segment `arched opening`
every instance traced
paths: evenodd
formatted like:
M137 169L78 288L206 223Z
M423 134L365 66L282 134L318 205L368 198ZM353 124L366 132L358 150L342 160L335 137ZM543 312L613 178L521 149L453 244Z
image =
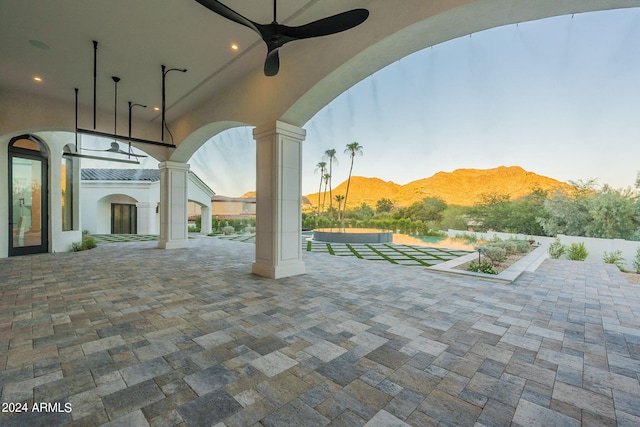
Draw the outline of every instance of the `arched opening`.
M138 234L138 218L137 205L138 201L132 197L122 194L113 194L103 198L98 201L96 214L97 220L95 227L97 234Z
M31 135L23 135L14 138L10 141L8 151L8 174L10 186L8 205L11 210L9 216L9 256L21 255L47 252L49 247L48 230L48 150L42 141Z

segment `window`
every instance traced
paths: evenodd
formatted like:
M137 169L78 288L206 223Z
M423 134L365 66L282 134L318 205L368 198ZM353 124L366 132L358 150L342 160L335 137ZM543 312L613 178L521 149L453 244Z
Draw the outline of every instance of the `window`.
M73 229L73 185L74 161L72 157L62 156L61 173L61 190L62 228L63 231L69 231ZM68 146L64 146L64 153L69 153L73 150Z

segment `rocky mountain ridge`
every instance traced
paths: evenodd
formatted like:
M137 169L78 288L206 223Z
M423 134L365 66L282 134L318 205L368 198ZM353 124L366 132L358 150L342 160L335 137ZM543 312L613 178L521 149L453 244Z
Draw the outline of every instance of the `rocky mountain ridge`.
M568 191L572 188L570 185L549 177L526 171L518 166L502 166L491 169L458 169L451 172L439 172L430 177L421 179L402 185L389 181L384 181L378 178L372 178L357 176L352 176L348 199L348 207L352 208L365 203L374 208L378 200L382 198L391 199L395 207L403 207L408 206L427 197L438 197L450 205L470 206L480 202L483 194L508 194L512 200L528 195L537 188L549 191L559 190ZM333 196L340 194L344 195L346 191L347 180L332 189ZM312 193L305 196L315 207L318 203L318 193ZM325 205L329 206L329 192L327 191ZM319 194L321 204L324 192Z

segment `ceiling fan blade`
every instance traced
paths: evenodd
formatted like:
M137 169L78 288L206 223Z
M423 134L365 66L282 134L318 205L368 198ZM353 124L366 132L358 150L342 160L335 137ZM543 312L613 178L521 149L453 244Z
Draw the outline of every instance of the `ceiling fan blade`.
M333 34L348 30L359 25L365 21L369 15L369 11L365 9L355 9L318 20L305 25L294 27L281 26L281 31L283 35L297 39L302 39Z
M262 36L262 34L255 23L243 16L216 0L195 0L199 3L210 10L228 19L237 23L245 26L251 29Z
M274 76L278 74L280 63L278 49L273 50L269 51L264 66L264 74L267 76Z

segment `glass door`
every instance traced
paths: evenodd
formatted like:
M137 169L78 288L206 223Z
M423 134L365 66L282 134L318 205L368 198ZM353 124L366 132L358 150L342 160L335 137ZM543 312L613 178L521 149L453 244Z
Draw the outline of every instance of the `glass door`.
M9 244L9 256L48 252L47 207L46 158L42 158L36 153L31 153L21 149L15 144L16 149L10 152L9 167L11 190L9 195L11 208L10 215L10 222L11 236Z
M111 206L112 215L111 230L111 234L137 234L137 212L136 205L128 204L119 204L113 203Z

